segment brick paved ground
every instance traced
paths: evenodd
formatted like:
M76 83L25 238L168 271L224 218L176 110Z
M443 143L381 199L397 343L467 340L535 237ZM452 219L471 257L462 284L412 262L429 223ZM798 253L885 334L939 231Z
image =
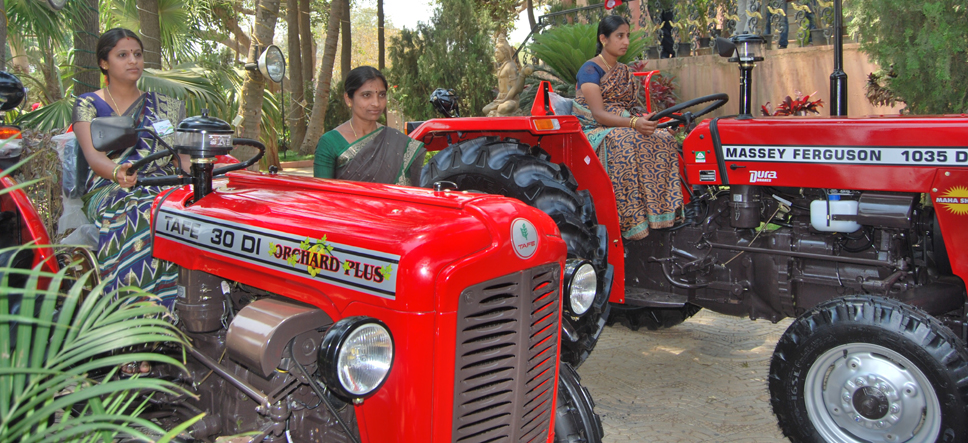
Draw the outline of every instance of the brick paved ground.
M596 411L602 416L607 442L785 442L770 408L767 381L769 362L775 344L792 320L786 320L776 324L726 316L703 310L680 326L660 331L632 331L622 326L607 327L593 353L578 371L596 403Z

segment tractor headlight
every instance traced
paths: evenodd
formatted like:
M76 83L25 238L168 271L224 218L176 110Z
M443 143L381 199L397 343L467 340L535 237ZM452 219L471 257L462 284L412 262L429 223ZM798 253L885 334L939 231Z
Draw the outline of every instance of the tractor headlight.
M323 339L318 359L320 373L326 386L337 396L355 403L361 402L363 398L375 392L385 382L393 363L394 349L393 339L387 326L379 320L370 317L356 316L340 320L327 331Z
M575 316L580 316L586 313L592 305L595 299L598 285L597 278L597 274L591 263L586 260L576 259L571 259L566 262L565 271L565 294L566 308L570 310Z

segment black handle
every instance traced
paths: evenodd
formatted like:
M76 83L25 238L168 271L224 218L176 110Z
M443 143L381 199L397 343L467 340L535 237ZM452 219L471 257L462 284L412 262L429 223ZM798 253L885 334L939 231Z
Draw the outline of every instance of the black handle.
M228 172L244 169L254 164L262 158L266 151L265 145L256 140L244 138L235 138L233 141L233 146L243 145L244 146L251 146L257 148L260 152L251 158L241 163L222 167L213 171L213 176L218 176L223 175Z
M730 167L731 170L735 170L745 168L747 167L744 165L731 164Z
M171 186L191 184L191 176L156 176L152 177L139 178L135 186Z
M155 153L134 162L128 170L127 169L126 175L134 175L138 171L144 166L153 161L160 159L160 158L172 155L169 151L159 151Z

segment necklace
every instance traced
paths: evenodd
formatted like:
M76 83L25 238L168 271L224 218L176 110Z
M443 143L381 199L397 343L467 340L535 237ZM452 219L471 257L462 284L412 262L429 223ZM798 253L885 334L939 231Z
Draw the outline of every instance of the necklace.
M612 70L612 66L608 64L606 60L602 55L600 52L599 56L605 65L608 71Z
M353 125L353 119L351 118L352 119L348 122L350 126L355 138L358 139L359 137L357 134Z
M122 111L121 110L110 91L110 87L105 87L105 91L106 91L108 96L114 104L117 113L120 117Z

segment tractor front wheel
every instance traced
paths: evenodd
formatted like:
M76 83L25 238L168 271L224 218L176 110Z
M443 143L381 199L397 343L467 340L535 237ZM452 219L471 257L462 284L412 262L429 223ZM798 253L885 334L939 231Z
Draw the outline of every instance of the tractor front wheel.
M600 416L594 412L594 402L587 390L580 383L580 377L572 366L562 362L559 368L558 391L555 424L555 443L592 443L601 442L604 434Z
M933 317L895 300L870 296L854 296L829 301L817 306L803 315L787 329L777 345L771 362L769 384L772 407L783 433L795 442L915 442L968 442L968 353L963 342Z
M608 318L609 308L605 277L607 269L607 233L604 226L598 225L592 200L588 191L577 191L577 183L566 166L551 163L547 153L514 140L495 137L482 137L453 144L436 154L422 170L421 186L428 187L439 181L454 182L460 190L502 195L515 198L546 213L555 221L568 248L568 258L582 258L591 261L598 274L598 288L595 300L587 312L580 316L570 315L566 310L562 316L561 360L577 368L587 357L596 344Z

